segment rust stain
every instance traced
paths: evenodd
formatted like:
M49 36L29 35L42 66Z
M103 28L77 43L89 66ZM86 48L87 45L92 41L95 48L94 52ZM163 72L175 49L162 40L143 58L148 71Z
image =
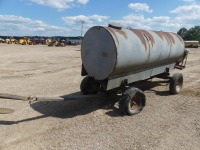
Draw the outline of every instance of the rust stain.
M168 32L158 31L152 31L155 33L163 40L166 39L168 44L170 45L175 44L175 40L174 40L173 36L171 36Z
M161 32L159 31L152 31L155 33L163 40L163 36Z
M148 36L152 46L154 46L155 42L155 40L153 36L147 31L146 30L142 30L142 32Z
M164 37L169 45L172 46L172 44L173 42L172 42L171 35L170 36L166 34L166 32L162 32L162 31L154 31L161 39L164 40ZM175 40L173 39L175 43ZM169 34L169 33L168 33ZM173 38L173 37L172 37Z
M130 29L133 33L137 35L137 36L140 40L144 46L146 51L147 48L147 44L143 33L141 30L131 29Z
M173 34L179 39L181 43L184 43L183 39L177 34L175 33L171 33Z
M171 34L167 32L163 32L164 35L169 39L171 44L175 44L175 40Z
M160 32L161 35L166 39L168 44L170 44L171 47L172 43L168 37L164 34L165 33L161 31L157 31Z
M163 41L165 37L166 41L167 39L167 43L171 44L169 45L175 44L175 40L171 34L167 32L159 31L154 31L154 33L156 33Z
M125 37L126 40L128 37L124 31L123 30L115 29L115 33L116 32Z
M103 27L106 29L113 35L116 40L119 46L119 40L114 30L108 27Z

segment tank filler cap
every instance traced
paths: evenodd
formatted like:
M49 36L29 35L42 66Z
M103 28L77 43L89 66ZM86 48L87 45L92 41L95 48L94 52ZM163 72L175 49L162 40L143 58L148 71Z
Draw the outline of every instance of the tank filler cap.
M116 29L122 29L122 25L120 23L116 23L112 22L113 23L109 23L108 26L109 27Z

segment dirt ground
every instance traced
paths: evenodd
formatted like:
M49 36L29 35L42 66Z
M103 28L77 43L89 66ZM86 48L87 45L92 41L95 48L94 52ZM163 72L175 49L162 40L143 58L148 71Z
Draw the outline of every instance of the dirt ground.
M144 90L147 97L147 102L146 106L142 112L134 116L120 116L117 103L112 103L117 101L112 98L96 97L98 98L82 98L65 101L51 102L34 102L30 106L28 102L4 99L0 99L0 107L14 109L15 111L10 114L0 114L0 150L25 150L29 149L33 150L44 149L44 150L57 149L61 150L68 149L81 149L85 150L92 149L127 149L152 150L156 149L169 150L200 150L200 49L190 49L188 61L186 69L181 71L175 70L172 72L182 72L184 76L184 85L180 95L169 95L168 89L169 85L166 81L158 79L147 81ZM80 75L81 67L80 46L56 47L48 47L44 45L30 46L0 44L0 93L14 94L28 96L43 96L47 97L56 96L61 96L80 95L80 83L82 79Z

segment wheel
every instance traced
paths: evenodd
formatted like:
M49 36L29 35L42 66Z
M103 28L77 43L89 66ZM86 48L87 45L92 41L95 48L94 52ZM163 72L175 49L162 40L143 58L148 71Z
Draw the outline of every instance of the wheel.
M56 46L59 47L62 45L59 43L58 42Z
M49 45L47 46L52 47L53 45L53 43L49 43Z
M119 102L119 108L122 114L125 115L130 115L130 116L138 113L141 112L145 105L146 101L146 97L145 95L140 89L136 88L131 88L127 89L123 94L122 97Z
M94 80L95 79L89 76L86 76L82 81L80 87L81 92L85 95L94 94L96 94L98 91L99 83L98 82Z
M178 94L182 88L183 84L183 75L181 73L177 73L173 75L170 80L170 84L169 89L170 93L174 95L174 94Z

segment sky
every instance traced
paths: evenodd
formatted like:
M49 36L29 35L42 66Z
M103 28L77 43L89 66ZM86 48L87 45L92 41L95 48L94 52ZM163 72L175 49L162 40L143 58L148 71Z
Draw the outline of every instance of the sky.
M81 34L82 24L83 26L83 36L90 27L98 25L107 26L110 22L120 23L125 28L129 27L137 29L154 30L160 30L164 31L177 32L180 28L185 27L188 29L197 25L200 25L200 0L0 0L0 36L80 36Z

